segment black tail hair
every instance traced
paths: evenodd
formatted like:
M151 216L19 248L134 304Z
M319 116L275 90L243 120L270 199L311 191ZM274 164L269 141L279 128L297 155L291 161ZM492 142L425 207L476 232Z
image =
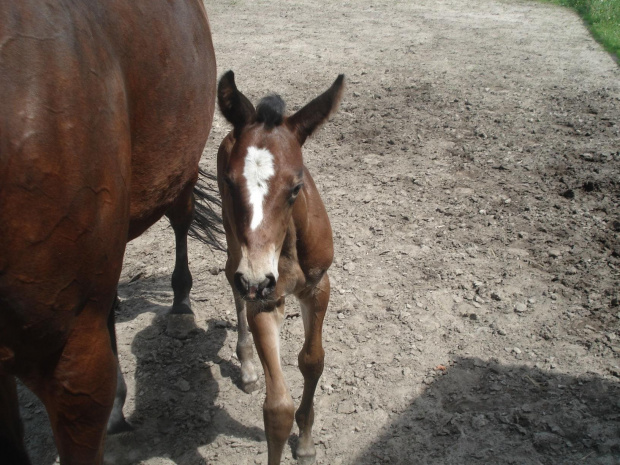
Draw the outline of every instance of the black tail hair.
M224 232L222 228L222 220L219 211L221 211L221 202L216 184L217 180L215 175L206 172L200 168L198 181L194 187L195 209L194 220L190 226L189 235L212 248L217 250L226 251Z

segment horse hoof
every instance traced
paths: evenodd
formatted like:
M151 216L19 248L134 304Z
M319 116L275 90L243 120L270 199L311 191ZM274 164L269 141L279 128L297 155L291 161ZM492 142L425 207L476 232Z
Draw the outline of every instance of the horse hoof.
M135 429L123 418L120 419L108 424L107 431L107 435L113 435L132 431Z
M255 391L259 388L259 384L257 380L253 382L243 383L243 391L248 394L249 394Z
M173 305L171 309L170 314L177 315L194 315L194 314L189 304L185 303L186 302L182 302L180 303L173 304Z
M178 339L186 339L198 331L193 314L178 314L172 313L167 316L167 321L166 334L171 337Z
M316 455L311 455L301 456L297 455L297 461L299 465L311 465L315 464L316 460Z

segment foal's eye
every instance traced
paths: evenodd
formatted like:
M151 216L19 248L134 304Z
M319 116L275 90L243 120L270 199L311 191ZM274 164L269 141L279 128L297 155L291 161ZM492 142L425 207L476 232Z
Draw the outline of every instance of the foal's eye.
M302 183L301 183L297 185L291 190L290 199L291 202L295 200L295 199L299 193L303 185Z

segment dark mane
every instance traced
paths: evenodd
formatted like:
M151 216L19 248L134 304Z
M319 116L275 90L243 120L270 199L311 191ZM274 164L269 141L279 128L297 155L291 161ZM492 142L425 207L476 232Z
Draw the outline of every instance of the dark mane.
M282 123L285 109L285 103L279 95L274 94L263 98L259 103L256 109L256 122L264 123L267 128L271 128L278 126Z

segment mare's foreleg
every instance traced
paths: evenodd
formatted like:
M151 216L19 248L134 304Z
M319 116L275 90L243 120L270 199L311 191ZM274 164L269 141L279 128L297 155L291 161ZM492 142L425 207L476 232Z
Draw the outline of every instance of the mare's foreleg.
M2 375L0 378L0 457L9 464L22 465L31 465L25 449L23 441L23 428L20 416L15 378L9 375Z
M115 313L121 304L117 296L115 302L108 318L108 329L113 352L116 359L117 373L117 378L116 391L113 408L108 421L107 430L107 434L115 434L132 430L131 426L126 420L123 414L123 407L126 399L127 389L118 358L118 353L115 329Z
M322 344L322 327L329 300L330 286L328 275L324 274L320 282L310 291L302 293L299 297L304 325L305 337L304 345L298 356L298 362L299 368L304 378L304 388L301 403L295 415L296 422L299 428L299 440L296 452L297 460L304 465L310 465L315 463L316 452L312 435L312 429L314 421L314 411L313 402L316 388L324 366L324 352Z
M279 349L280 345L279 332L283 320L284 304L284 298L278 306L270 310L263 309L256 304L248 304L248 321L254 340L258 354L264 369L266 389L266 397L263 408L264 425L268 448L268 465L279 465L285 444L289 437L294 422L294 405L282 372Z
M107 422L115 398L117 364L111 346L109 334L105 319L100 317L101 309L90 308L86 306L72 330L55 367L37 379L30 380L28 385L41 399L46 407L56 442L61 465L96 465L102 462L104 442Z

